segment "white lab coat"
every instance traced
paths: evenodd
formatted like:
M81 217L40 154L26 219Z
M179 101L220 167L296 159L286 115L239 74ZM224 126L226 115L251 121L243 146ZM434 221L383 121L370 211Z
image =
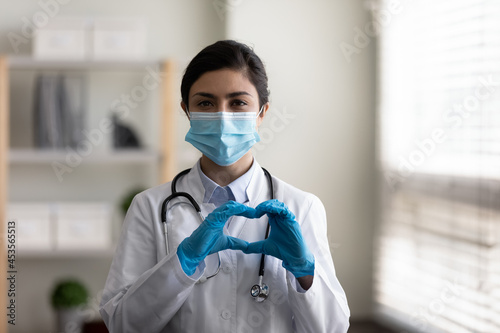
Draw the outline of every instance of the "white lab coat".
M187 276L182 269L176 253L177 245L201 223L200 218L189 204L175 204L185 199L174 199L168 211L169 254L166 256L166 247L160 215L162 201L171 193L170 183L163 184L142 192L135 197L127 214L102 297L100 312L110 332L203 332L207 333L234 332L248 333L253 332L273 333L286 332L327 332L344 333L348 330L350 314L345 294L336 276L327 238L326 217L323 205L316 196L299 190L273 176L275 198L285 203L295 215L301 227L304 239L315 258L315 268L313 284L309 290L303 291L293 275L282 268L282 261L267 255L263 282L269 286L270 297L263 303L256 303L250 295L251 286L258 283L260 254L245 254L240 251L228 250L220 251L221 263L219 274L203 283L196 283L204 274L209 275L217 270L217 255L212 255L199 265L193 276ZM263 240L267 224L267 216L259 219L247 219L243 217L233 217L225 233L250 242ZM257 165L247 190L249 206L254 207L271 197L270 187L261 167ZM203 202L204 190L196 167L178 181L177 191L189 192L199 204ZM215 208L213 204L200 204L204 217Z

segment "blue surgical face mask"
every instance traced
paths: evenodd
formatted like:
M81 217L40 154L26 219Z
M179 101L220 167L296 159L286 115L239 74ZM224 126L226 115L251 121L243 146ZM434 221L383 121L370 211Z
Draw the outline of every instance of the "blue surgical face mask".
M207 157L220 166L227 166L236 162L251 149L254 144L260 141L260 137L256 131L256 119L262 111L262 107L257 115L253 112L188 112L190 119L191 128L186 135L185 140L190 143Z

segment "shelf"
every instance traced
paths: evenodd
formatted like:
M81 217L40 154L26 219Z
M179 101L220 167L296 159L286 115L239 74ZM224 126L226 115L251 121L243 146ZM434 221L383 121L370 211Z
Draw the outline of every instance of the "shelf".
M17 251L16 256L19 259L43 259L41 258L50 259L73 259L80 258L78 259L88 258L92 259L95 258L112 259L114 254L115 250L113 247L113 249L93 250L91 249L81 250L33 250Z
M92 153L88 156L81 156L82 163L97 164L123 163L138 164L145 164L154 163L160 161L160 154L149 150L143 150L125 149L121 151L98 152ZM35 164L45 164L55 162L66 162L66 159L73 154L64 150L52 150L30 149L11 149L8 154L9 158L9 163L14 164L20 164L24 163Z
M57 70L61 69L86 70L101 70L105 71L120 70L127 70L125 71L134 70L142 71L147 67L157 67L162 63L158 60L151 59L125 60L59 60L37 59L30 56L9 56L8 59L10 69L23 70Z

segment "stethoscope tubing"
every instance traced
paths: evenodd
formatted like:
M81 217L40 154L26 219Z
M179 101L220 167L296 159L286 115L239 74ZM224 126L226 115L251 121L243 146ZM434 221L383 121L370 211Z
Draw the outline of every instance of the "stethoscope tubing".
M268 180L270 186L271 194L271 199L274 199L274 188L271 175L265 168L262 168ZM261 280L264 275L265 267L265 254L262 254L260 263L259 272L259 276ZM265 238L263 239L267 239L269 235L270 231L270 225L268 222L266 229Z
M188 192L177 192L176 186L179 179L190 172L191 169L186 169L177 174L172 181L171 186L171 194L162 202L161 211L161 221L164 228L165 242L167 255L169 254L168 243L167 216L168 203L175 198L180 197L186 198L191 204L198 214L203 223L204 218L201 212L201 208L194 198ZM264 252L261 257L259 269L259 291L264 285L267 293L268 291L268 287L262 282L265 270L265 256ZM270 185L271 199L274 199L274 188L271 175L264 167L262 169ZM220 255L218 252L219 266L215 273L203 279L205 281L217 275L220 269ZM268 223L264 239L268 238L270 231L270 224ZM268 297L266 294L263 300Z

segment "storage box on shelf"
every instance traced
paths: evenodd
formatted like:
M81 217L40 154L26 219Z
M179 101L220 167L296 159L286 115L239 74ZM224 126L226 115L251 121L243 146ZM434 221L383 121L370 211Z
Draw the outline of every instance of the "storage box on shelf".
M62 255L85 256L91 254L101 254L106 255L111 253L112 245L112 224L112 207L109 203L93 202L28 202L18 203L9 202L7 219L16 223L16 240L19 257L43 256L50 257Z
M19 249L25 251L51 251L53 247L51 231L52 227L51 225L52 213L51 206L43 203L36 203L34 202L29 204L9 203L8 207L7 220L16 222L16 244Z
M89 37L88 28L89 21L84 18L58 18L53 20L43 27L35 30L33 45L33 53L35 58L46 59L63 59L84 60L89 57L88 42Z
M35 30L33 44L33 54L36 59L71 60L79 61L90 60L107 60L111 62L118 60L141 60L146 54L147 29L145 20L140 18L98 17L57 17L50 20L48 24Z
M111 248L111 217L112 209L110 205L106 203L58 203L56 206L56 224L55 233L56 244L55 248L62 251L67 250L73 251L84 250L106 250Z
M91 40L92 42L92 57L95 59L139 59L144 56L146 49L146 25L144 20L129 18L95 18L93 21L93 28Z

